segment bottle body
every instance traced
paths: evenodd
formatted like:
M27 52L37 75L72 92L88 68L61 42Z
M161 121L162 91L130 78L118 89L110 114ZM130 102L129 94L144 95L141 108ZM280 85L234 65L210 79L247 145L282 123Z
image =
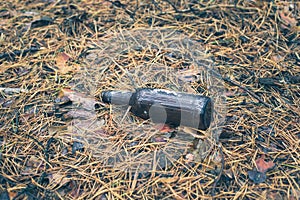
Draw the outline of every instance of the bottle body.
M130 94L123 92L124 96L120 98L121 93L115 93L115 99L113 93L108 93L102 94L102 98L105 103L121 104L117 102L124 102L124 99L129 99L128 105L132 106L131 107L131 112L135 115L143 119L151 119L155 123L164 123L174 127L181 126L185 126L195 128L195 129L206 130L209 126L211 122L212 112L212 105L211 100L209 97L166 90L161 89L145 88L138 88L135 92ZM109 99L103 97L108 96L108 94L112 97Z

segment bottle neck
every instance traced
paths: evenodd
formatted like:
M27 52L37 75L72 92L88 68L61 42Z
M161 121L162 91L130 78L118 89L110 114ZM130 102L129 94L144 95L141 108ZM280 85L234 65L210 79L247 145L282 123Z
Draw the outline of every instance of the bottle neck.
M117 105L129 105L130 99L133 93L129 91L103 91L101 94L102 101L105 103Z

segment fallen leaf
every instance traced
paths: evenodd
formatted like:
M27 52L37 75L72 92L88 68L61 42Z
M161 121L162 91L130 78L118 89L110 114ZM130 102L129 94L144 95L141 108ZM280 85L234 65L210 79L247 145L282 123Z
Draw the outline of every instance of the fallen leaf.
M274 62L278 63L284 60L284 56L282 56L278 54L275 55L274 55L271 57L273 61L274 59Z
M256 184L258 184L264 182L266 179L267 178L265 173L259 172L260 171L250 170L252 171L248 171L248 175L250 180L251 180Z
M9 193L8 191L9 197L9 199L15 199L16 196L17 198L18 192L14 191L10 191ZM1 197L0 199L3 200L6 200Z
M292 13L287 13L282 11L282 12L279 13L280 17L284 24L289 26L290 27L295 27L297 25L297 21L292 15ZM287 28L287 27L283 25L283 28Z
M62 186L67 183L71 181L70 180L72 179L65 177L66 176L62 174L58 172L58 173L53 174L49 174L48 177L49 180L51 185L53 186L53 188L59 185L59 187Z
M52 18L47 16L44 16L39 19L35 20L30 23L30 28L36 28L46 26L53 24L53 20Z
M94 111L95 109L95 104L97 103L95 99L95 98L87 96L85 94L77 92L73 90L69 89L62 89L62 94L59 94L67 97L74 103L80 104L81 106L81 108L83 108L87 110Z
M215 164L220 164L222 161L222 154L221 156L220 152L216 151L215 152L214 151L210 157L211 161Z
M266 162L264 159L265 159L265 155L262 155L260 158L255 161L256 162L257 170L260 172L264 173L268 170L273 168L276 165L273 162L273 161Z
M157 123L156 128L160 130L161 133L167 133L172 132L175 130L168 125L166 124L158 124Z
M60 53L59 52L56 58L56 63L58 66L59 67L64 67L69 59L71 58L67 53L63 52Z
M56 58L56 66L58 67L58 71L63 74L65 74L72 71L77 70L77 67L74 68L74 67L67 64L68 61L70 60L71 56L64 52L62 52L58 54Z

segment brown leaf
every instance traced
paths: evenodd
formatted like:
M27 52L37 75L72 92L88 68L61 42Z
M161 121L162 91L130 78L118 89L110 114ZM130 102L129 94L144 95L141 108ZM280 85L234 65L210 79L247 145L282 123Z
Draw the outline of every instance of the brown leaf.
M157 130L158 128L161 133L167 133L172 132L175 130L166 124L157 124L155 127Z
M71 57L71 56L64 52L62 52L58 54L56 58L56 66L58 67L58 71L63 74L65 74L74 70L75 70L76 72L77 68L75 68L67 64L67 63Z
M56 58L56 61L58 65L65 65L67 61L71 58L67 53L63 52L60 53L59 52Z
M255 161L256 162L257 170L260 172L264 173L268 170L273 168L276 165L273 162L273 161L266 162L264 159L265 159L265 155L262 155L260 158Z
M50 184L54 187L58 186L56 185L62 186L67 183L72 179L68 178L65 178L67 177L63 174L59 172L58 173L50 174L49 173L48 178L50 182Z
M18 194L18 193L14 191L10 191L9 193L8 191L9 199L15 199L15 198ZM3 200L6 200L4 199L0 198Z
M284 24L289 26L291 27L295 27L297 24L297 20L293 17L291 13L288 14L283 11L279 13L281 19L284 23ZM285 26L282 27L286 28Z
M62 95L67 97L74 103L80 104L82 108L92 111L96 109L95 108L96 100L93 98L85 95L85 94L77 92L73 90L69 89L62 89L61 94L58 95L60 96Z

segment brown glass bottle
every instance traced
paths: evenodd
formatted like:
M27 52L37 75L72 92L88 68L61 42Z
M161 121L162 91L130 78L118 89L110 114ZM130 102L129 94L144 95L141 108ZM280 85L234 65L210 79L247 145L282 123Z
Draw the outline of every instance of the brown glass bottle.
M131 107L130 111L135 115L144 119L150 119L156 123L164 123L174 127L181 126L186 126L202 130L206 130L210 126L213 106L210 98L205 96L191 94L160 89L146 88L138 88L135 92L121 91L103 91L101 95L103 103L123 105L130 105Z

